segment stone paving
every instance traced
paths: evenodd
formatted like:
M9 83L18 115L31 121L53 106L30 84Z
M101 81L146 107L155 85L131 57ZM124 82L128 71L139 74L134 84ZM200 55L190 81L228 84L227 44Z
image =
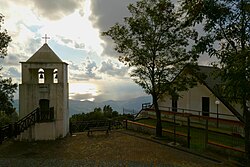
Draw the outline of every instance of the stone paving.
M43 167L52 167L50 166L57 167L62 167L66 166L75 167L82 167L80 166L89 167L97 166L100 167L122 167L126 166L133 167L156 167L154 166L163 167L183 167L183 166L188 167L192 167L199 166L195 165L195 166L188 164L184 164L162 163L151 162L145 163L146 162L126 161L97 161L83 160L85 159L79 160L74 160L54 159L0 159L0 166L3 167L24 167L22 166L28 167L32 167L36 166Z
M79 134L54 141L24 142L7 141L0 145L0 167L37 167L51 167L49 166L57 167L66 166L64 167L72 166L76 167L85 166L97 166L103 167L108 166L149 167L153 167L157 166L162 167L216 167L229 166L234 167L234 165L226 161L221 161L221 163L209 160L209 159L195 155L160 144L142 137L137 137L132 134L128 135L127 131L121 130L123 131L112 131L108 136L103 132L95 132L92 136L88 137L86 133Z

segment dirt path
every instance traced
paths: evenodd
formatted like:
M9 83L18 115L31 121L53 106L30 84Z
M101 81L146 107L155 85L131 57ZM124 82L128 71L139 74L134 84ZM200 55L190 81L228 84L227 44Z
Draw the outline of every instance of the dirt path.
M54 141L24 142L18 142L8 141L0 145L0 166L149 166L184 167L212 167L233 166L233 165L222 163L217 163L207 159L194 155L166 146L147 140L123 133L122 132L112 131L109 135L105 135L105 132L95 132L92 136L88 137L86 133L78 134L77 135Z

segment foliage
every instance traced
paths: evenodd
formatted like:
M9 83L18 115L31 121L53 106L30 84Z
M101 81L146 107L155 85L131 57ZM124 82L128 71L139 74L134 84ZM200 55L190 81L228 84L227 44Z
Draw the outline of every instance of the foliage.
M109 105L105 105L102 110L100 107L95 108L94 111L90 112L85 114L85 113L71 115L73 116L70 118L71 123L72 122L84 121L97 120L114 119L116 119L120 116L117 111L113 111L112 107Z
M0 127L1 127L10 123L11 122L10 117L5 114L5 112L1 112L0 110Z
M104 117L108 118L112 118L112 115L113 111L112 107L109 106L111 105L106 106L106 104L103 108L103 113Z
M3 79L0 75L0 111L4 111L7 115L11 115L15 110L13 107L12 101L14 92L16 91L17 86L16 82L14 85L11 78L5 79Z
M144 89L146 93L150 94L153 98L153 102L157 116L158 121L157 122L156 135L161 137L161 122L160 113L157 100L167 93L171 95L173 94L178 96L177 92L186 88L189 87L190 82L187 78L185 79L175 80L176 84L172 81L185 65L194 63L197 59L197 55L193 54L192 51L188 51L187 48L191 39L196 38L196 33L187 28L182 27L181 16L174 10L176 10L173 4L168 0L141 0L135 4L131 4L127 7L132 16L124 18L124 24L119 24L117 23L106 32L103 32L103 35L111 37L116 45L115 46L115 50L122 55L119 58L120 61L130 66L132 70L131 75L134 81Z
M204 34L200 34L200 38L197 39L194 49L197 53L202 53L207 52L211 56L216 56L219 60L219 65L222 69L220 75L226 84L223 87L223 96L227 98L227 100L239 102L242 104L244 111L246 111L246 101L250 101L250 89L249 85L250 73L250 62L249 58L250 54L250 4L249 0L199 0L201 1L193 0L182 0L182 9L186 16L186 25L195 25L202 24L203 26Z
M7 54L7 48L10 41L11 43L11 37L7 34L7 30L5 30L1 31L1 28L4 21L4 17L0 12L0 58L4 58Z
M15 107L14 109L12 104L13 96L13 95L17 88L17 83L13 84L11 78L4 79L0 72L0 113L1 111L0 118L2 123L6 123L7 120L10 120L11 114L13 114L15 111ZM7 56L7 49L8 45L11 40L11 37L7 34L7 30L5 30L1 31L1 28L4 21L4 17L0 12L0 58L5 58L3 57ZM0 71L2 70L2 66L0 66ZM4 115L3 113L4 111Z
M203 35L196 41L195 50L199 53L207 52L211 56L216 56L219 60L219 64L222 69L220 75L224 82L224 84L221 89L222 97L228 100L240 103L243 109L243 117L239 117L241 121L246 123L245 132L245 148L247 161L246 166L250 166L250 128L248 125L250 118L248 107L250 107L250 56L250 0L202 0L198 1L194 0L183 0L182 4L183 12L187 14L187 19L186 23L195 25L203 23L205 35Z
M16 122L18 120L18 116L17 112L14 112L10 115L8 115L4 112L0 111L0 127L1 127L10 123Z

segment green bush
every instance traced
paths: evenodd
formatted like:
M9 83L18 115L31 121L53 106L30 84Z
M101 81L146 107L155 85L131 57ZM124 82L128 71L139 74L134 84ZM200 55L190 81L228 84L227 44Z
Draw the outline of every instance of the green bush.
M5 112L1 111L0 112L0 127L4 126L8 124L13 123L18 120L18 116L17 112L12 113L11 115L7 115Z

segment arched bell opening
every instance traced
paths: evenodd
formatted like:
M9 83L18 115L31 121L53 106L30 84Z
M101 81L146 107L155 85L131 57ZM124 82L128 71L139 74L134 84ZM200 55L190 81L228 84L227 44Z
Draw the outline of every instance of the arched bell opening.
M41 84L45 83L45 78L44 71L41 67L38 71L38 83Z
M58 69L54 69L53 74L53 83L58 83Z

